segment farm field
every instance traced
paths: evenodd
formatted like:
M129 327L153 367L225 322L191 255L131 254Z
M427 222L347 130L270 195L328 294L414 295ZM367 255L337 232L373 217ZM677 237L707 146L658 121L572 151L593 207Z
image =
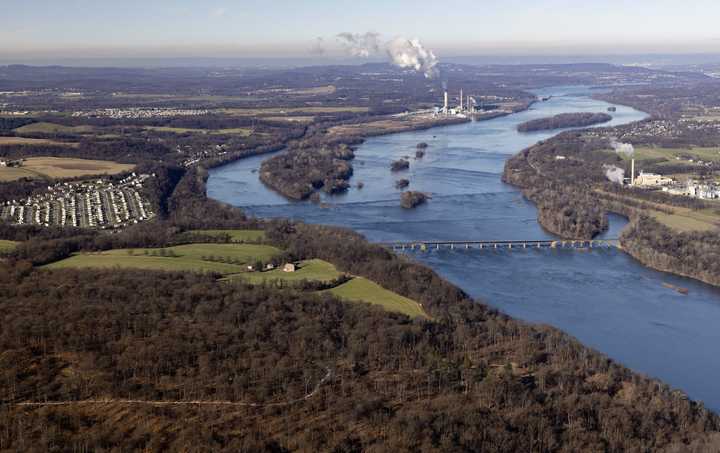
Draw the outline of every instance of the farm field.
M305 124L313 122L315 118L314 116L308 116L304 115L302 116L271 116L263 117L263 119L273 121L280 121L290 123L298 123Z
M44 266L47 269L76 268L112 268L116 267L172 271L215 272L225 275L246 272L248 263L253 263L258 260L263 261L269 260L281 251L271 246L244 244L188 244L160 249L120 249L94 253L86 253L76 254L66 259Z
M36 173L23 168L7 167L0 167L0 182L6 182L15 181L23 178L27 178L34 179L40 176Z
M282 269L278 268L271 271L247 273L232 278L241 278L246 281L259 284L268 281L278 280L290 282L295 282L305 280L312 281L329 282L343 275L331 263L318 259L310 259L299 263L295 272L284 272Z
M32 157L23 160L21 167L0 167L0 180L5 181L10 181L19 179L24 177L37 178L53 178L58 179L97 175L108 175L117 174L130 171L134 169L135 165L116 163L117 162L71 158L45 157Z
M229 229L227 230L190 230L191 233L201 234L215 237L227 235L229 236L232 242L258 242L266 238L263 230L235 230Z
M337 106L327 107L316 106L312 107L284 107L266 108L233 108L221 109L219 112L233 116L257 116L267 115L274 116L298 113L314 114L346 112L355 113L364 113L369 111L369 107L355 106Z
M369 280L362 277L354 277L353 279L327 291L343 299L350 301L359 301L382 306L386 311L398 312L413 317L428 317L422 307L416 302L386 289Z
M2 136L4 137L0 137L0 146L23 145L50 145L57 146L76 147L79 145L76 143L55 141L55 140L33 138L17 137L6 137Z
M240 128L218 129L217 130L207 129L180 128L170 127L161 127L147 126L142 129L160 132L168 132L178 134L183 134L187 133L196 134L219 135L239 135L245 137L252 135L252 130L248 128Z
M67 133L76 133L80 134L85 133L91 133L95 131L94 126L68 126L47 122L39 122L30 124L14 129L14 132L21 134L29 134L42 133L46 134Z
M10 252L14 250L17 244L17 242L5 240L0 240L0 253L5 253Z

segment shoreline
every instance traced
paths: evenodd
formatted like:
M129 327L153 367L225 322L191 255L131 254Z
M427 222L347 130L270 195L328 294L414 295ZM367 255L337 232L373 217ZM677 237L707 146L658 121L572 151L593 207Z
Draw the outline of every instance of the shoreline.
M529 110L540 99L536 98L527 103L523 108L510 112L501 112L485 116L481 118L472 117L460 118L446 118L435 123L419 124L409 126L401 126L395 129L377 130L369 130L357 135L347 135L332 140L332 144L345 144L349 146L361 145L366 139L388 135L433 129L465 124L472 122L481 122L504 117ZM257 150L241 155L235 155L225 159L217 159L206 162L201 162L196 166L209 170L218 168L228 165L246 158L282 152L291 149L293 145L307 136L307 131L301 137L293 139L282 145L274 146L267 149ZM267 184L260 179L265 187L282 196L289 201L301 201L286 195ZM366 125L372 122L357 124Z
M596 200L605 212L622 216L628 220L627 224L619 231L620 249L644 267L657 271L701 282L714 287L720 287L720 283L709 278L676 269L670 264L672 257L660 251L652 249L650 251L661 254L663 263L654 263L644 255L649 251L640 244L635 244L624 236L633 226L640 214L635 208L612 203L601 198ZM414 127L380 131L372 131L360 137L353 136L355 144L362 143L368 138L394 134L452 126L477 121L485 121L500 117L507 116L527 110L539 100L536 99L520 110L510 113L505 113L481 119L459 118L437 124L418 125ZM541 228L549 233L562 239L573 239L570 235L563 235L562 228L556 228L545 223L541 215L543 205L535 201L524 192L528 189L510 179L506 179L505 170L501 176L502 181L519 190L522 196L533 204L538 213L536 220ZM247 154L209 166L201 165L206 169L218 168L231 163L250 157L281 152L292 146L287 144L280 147ZM269 190L282 196L290 202L295 202L299 200L291 198L267 184L259 178L263 185ZM533 148L537 143L522 151L510 157L505 161L506 165L512 159ZM607 231L607 226L593 235L594 237ZM551 140L556 138L566 130L563 130L545 141ZM267 221L272 219L257 218L258 221ZM207 192L207 182L203 187ZM604 102L609 102L605 99L598 99ZM590 98L595 99L595 95ZM343 137L347 139L352 137Z

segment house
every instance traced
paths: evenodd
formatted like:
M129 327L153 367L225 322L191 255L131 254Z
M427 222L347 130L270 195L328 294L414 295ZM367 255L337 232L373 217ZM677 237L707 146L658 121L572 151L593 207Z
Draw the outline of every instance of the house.
M286 263L283 267L283 272L294 272L296 271L296 267L295 264L291 263Z
M270 263L265 266L266 271L267 270L273 270L275 268L274 264Z

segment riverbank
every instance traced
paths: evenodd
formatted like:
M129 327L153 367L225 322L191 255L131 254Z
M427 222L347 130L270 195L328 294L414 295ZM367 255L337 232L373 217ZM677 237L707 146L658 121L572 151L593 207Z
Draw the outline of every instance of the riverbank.
M502 180L521 189L525 197L537 205L539 223L547 230L566 239L591 239L607 229L607 212L622 214L631 220L630 227L621 234L622 248L642 264L657 270L695 279L711 285L720 286L720 267L712 257L720 253L720 243L717 239L717 229L708 222L708 230L680 231L663 224L663 220L675 223L690 216L677 214L681 210L692 212L697 204L700 209L711 208L700 201L640 189L630 190L608 182L605 177L606 168L618 164L618 156L608 150L607 140L585 137L580 133L565 133L548 140L534 145L509 159L504 168Z
M515 127L521 122L566 111L604 111L609 105L588 98L580 88L547 90L538 95L553 95L552 99L520 113L489 121L370 138L356 148L354 180L366 182L362 190L354 186L345 194L325 197L321 206L307 202L291 202L261 184L255 172L263 157L246 159L212 171L207 195L241 207L250 215L261 218L291 218L311 224L335 225L357 231L373 242L432 240L494 240L553 239L537 222L538 210L516 187L500 182L506 160L537 142L552 139L549 133L518 134ZM720 343L720 332L716 327L720 317L720 291L699 282L655 271L642 265L628 254L614 249L594 249L588 253L558 250L515 249L511 251L457 249L408 252L412 259L428 266L472 296L519 320L555 326L633 369L662 379L715 409L720 409L720 383L701 378L720 373L720 365L713 351L696 345ZM399 191L394 189L397 177L387 170L393 161L412 154L421 142L429 143L424 159L413 161L407 175L412 189L432 194L433 201L407 211L398 206ZM625 107L618 107L610 126L643 120L647 115ZM610 229L599 237L617 238L626 221L610 215ZM663 282L690 289L688 296L665 288Z

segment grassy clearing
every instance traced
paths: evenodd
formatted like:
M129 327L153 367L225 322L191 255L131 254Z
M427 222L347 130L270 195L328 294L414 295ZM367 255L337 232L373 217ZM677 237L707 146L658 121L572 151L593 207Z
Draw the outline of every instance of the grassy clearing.
M696 210L636 199L631 197L620 196L599 190L596 191L604 197L616 200L620 202L627 200L641 201L657 209L648 209L644 211L649 215L653 217L660 222L673 229L682 232L701 232L717 230L720 225L720 216L716 209L708 209ZM671 214L662 211L665 210L671 210Z
M87 133L91 133L95 131L95 127L86 125L76 126L66 126L58 124L46 122L40 122L38 123L34 123L14 129L15 132L21 134L27 134L42 133L46 134L69 133L83 134Z
M7 181L17 180L23 177L29 177L33 178L42 177L54 178L58 179L63 178L73 178L85 176L104 175L112 175L130 171L134 169L135 165L118 163L110 161L106 161L71 158L43 157L32 157L24 160L21 167L0 167L0 180Z
M262 230L237 230L228 229L224 230L193 230L189 232L199 234L216 237L226 235L230 236L231 241L240 243L247 242L258 242L265 239L265 232Z
M638 161L653 159L664 158L673 161L679 160L686 161L688 156L694 160L713 161L720 161L720 148L716 147L671 148L643 147L636 147L634 157ZM630 159L630 156L625 156L625 159Z
M281 251L271 246L244 244L188 244L161 249L120 249L101 252L76 254L64 260L44 266L49 269L72 268L129 268L172 271L215 272L225 275L241 273L247 271L247 264L269 260Z
M178 134L184 134L188 133L193 134L220 135L239 135L245 137L252 135L252 129L246 128L237 128L219 129L215 130L207 129L178 128L172 127L158 127L148 126L143 129L160 132L166 132Z
M359 301L382 306L385 310L389 311L402 313L412 317L428 317L421 305L412 300L385 289L373 282L362 277L354 277L353 279L328 291L340 298L351 301Z
M0 137L0 146L23 145L40 145L74 147L78 147L78 143L62 142L47 139L29 138L21 137Z
M234 276L232 278L241 278L251 283L255 283L259 284L267 281L280 280L286 282L296 282L304 280L312 281L329 282L343 275L332 264L322 260L316 259L312 259L300 262L295 272L283 272L280 268L270 271L262 272L246 273L242 275Z
M7 253L13 251L16 247L18 243L13 241L4 240L0 240L0 253Z
M673 207L673 215L658 211L651 211L650 214L656 219L671 228L682 232L711 231L716 230L720 224L720 216L712 210L707 209L698 211L684 208Z

